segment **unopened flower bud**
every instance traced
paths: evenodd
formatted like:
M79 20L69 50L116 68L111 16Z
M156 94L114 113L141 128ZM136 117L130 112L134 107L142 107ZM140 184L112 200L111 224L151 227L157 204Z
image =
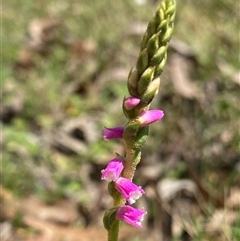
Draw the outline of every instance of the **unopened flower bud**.
M129 97L124 100L124 105L127 110L130 110L137 106L140 102L140 99L135 97Z
M164 112L161 110L147 110L149 111L144 111L140 114L139 119L141 125L144 126L150 124L159 120L164 116Z

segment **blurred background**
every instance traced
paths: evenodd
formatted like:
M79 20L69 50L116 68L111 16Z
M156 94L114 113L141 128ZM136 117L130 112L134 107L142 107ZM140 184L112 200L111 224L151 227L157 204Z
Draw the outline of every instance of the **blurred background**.
M100 181L100 172L113 157L115 152L125 154L121 141L103 142L101 135L104 126L125 125L126 119L121 112L122 98L127 95L126 82L129 70L135 65L139 51L141 38L159 3L153 0L103 0L61 0L23 1L12 0L2 2L1 114L1 190L0 194L1 206L0 221L2 241L106 241L106 233L102 225L103 212L113 206L107 191L107 183ZM240 82L239 61L240 53L239 18L240 6L237 0L204 1L183 0L178 1L174 35L169 47L167 64L161 78L161 88L151 107L164 110L165 118L151 126L149 138L143 152L142 160L136 172L135 182L146 190L146 194L135 205L149 210L142 231L122 223L120 231L120 241L190 241L235 241L240 240L240 161L239 157L240 103L239 92Z

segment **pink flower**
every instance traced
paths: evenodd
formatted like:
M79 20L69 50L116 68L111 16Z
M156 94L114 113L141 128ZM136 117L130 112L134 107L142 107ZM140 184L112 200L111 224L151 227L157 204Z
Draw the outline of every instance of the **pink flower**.
M126 178L119 177L116 182L115 185L116 188L130 204L132 204L145 193L141 186L139 186L135 185L132 181Z
M149 111L144 111L140 114L139 118L139 122L140 121L142 126L150 124L159 120L164 116L164 112L161 110L147 110Z
M127 110L131 110L132 109L140 103L140 99L139 99L135 97L129 97L125 99L124 104L124 105Z
M124 127L120 126L119 127L109 128L105 127L104 131L103 131L102 135L105 141L106 140L111 139L122 138L124 130Z
M119 178L122 171L124 169L123 160L119 158L114 158L116 159L111 160L108 164L106 168L101 171L102 175L101 178L102 180L106 180L108 182L115 181Z
M139 209L137 209L131 206L125 205L120 207L119 207L116 213L116 219L122 221L123 221L135 227L142 228L141 220L142 222L144 218L144 216L148 213L143 209L145 208Z

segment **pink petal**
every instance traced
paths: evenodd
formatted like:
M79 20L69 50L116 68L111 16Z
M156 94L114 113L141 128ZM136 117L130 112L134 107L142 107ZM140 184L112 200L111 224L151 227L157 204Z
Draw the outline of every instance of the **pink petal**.
M141 222L143 221L144 217L147 213L144 209L145 208L139 209L135 208L131 206L125 205L120 207L119 207L116 214L116 219L122 221L123 221L133 226L138 228L142 228L142 226Z
M109 128L105 127L103 132L102 135L105 141L106 140L120 138L122 138L124 130L124 127L120 126L112 128Z

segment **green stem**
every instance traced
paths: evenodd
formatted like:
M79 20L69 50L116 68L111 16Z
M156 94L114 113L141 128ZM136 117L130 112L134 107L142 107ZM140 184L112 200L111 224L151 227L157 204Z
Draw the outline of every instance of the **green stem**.
M115 220L111 228L111 229L108 230L108 241L118 241L118 239L119 225L120 221L116 220Z
M130 147L126 143L125 147L126 153L125 163L125 167L123 171L123 177L127 178L131 180L132 180L136 169L137 164L140 162L141 154L141 152L139 151L137 151Z
M113 222L109 221L112 223L107 229L108 233L108 241L118 241L119 225L120 221L119 221L115 219L114 220ZM114 207L116 207L124 205L126 202L126 200L116 191L118 190L114 190L115 194L114 195Z

